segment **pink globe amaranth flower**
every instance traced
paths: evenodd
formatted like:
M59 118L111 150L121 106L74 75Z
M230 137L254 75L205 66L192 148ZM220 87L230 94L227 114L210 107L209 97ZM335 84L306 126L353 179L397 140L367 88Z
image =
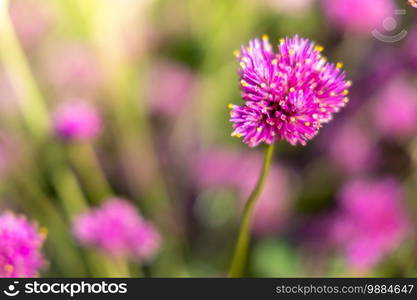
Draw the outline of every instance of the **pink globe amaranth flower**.
M393 80L388 86L384 88L374 104L374 117L375 125L380 132L387 137L402 138L413 136L417 131L417 91L413 84L407 82L407 79L399 77Z
M335 219L332 229L334 240L344 248L345 257L353 269L364 270L368 270L377 264L383 257L399 247L401 241L404 239L409 228L408 218L402 203L403 199L403 192L400 183L390 177L378 180L362 180L360 179L349 182L342 188L339 198L341 208Z
M56 110L54 114L54 123L56 135L64 140L71 141L89 140L94 138L99 135L102 130L102 122L100 114L94 106L80 100L71 100L61 104Z
M240 86L245 104L241 106L237 105L230 105L231 111L231 120L234 129L232 136L243 137L243 141L252 148L263 142L271 144L278 140L285 140L294 145L299 143L304 145L317 134L323 124L329 122L332 118L333 113L338 112L348 101L346 96L351 83L345 80L345 74L340 68L342 64L329 64L321 54L322 46L316 46L309 40L297 37L282 39L275 55L266 35L261 39L250 40L248 47L244 46L236 55L240 63Z
M154 67L151 76L151 83L159 82L158 86L154 84L149 84L150 89L148 98L150 107L153 112L159 115L162 115L170 117L174 117L180 113L191 97L196 85L196 76L186 67L180 64L172 62L161 62Z
M376 142L371 132L368 132L367 128L362 127L354 121L351 121L337 128L333 135L325 143L325 148L333 164L340 170L348 174L356 174L368 171L374 167L379 160L380 154L376 146Z
M328 19L333 23L348 31L360 34L369 34L374 30L382 27L384 20L388 17L392 16L394 12L395 6L392 0L336 0L338 1L330 0L323 0L323 9Z
M94 246L106 253L113 256L120 256L136 258L144 262L151 260L156 254L160 247L160 236L152 224L141 217L134 206L127 201L122 199L114 198L107 201L99 207L91 210L77 217L73 223L73 232L80 243L87 246Z
M7 277L11 278L24 277L37 277L40 270L45 264L45 261L41 251L42 246L46 237L45 231L41 232L36 225L30 222L23 216L14 214L10 212L6 212L0 215L0 277Z
M203 153L196 159L193 172L197 184L201 189L214 188L232 188L238 192L239 204L242 209L246 200L256 183L256 177L252 176L255 173L259 172L262 164L262 156L254 153L239 152L228 149L216 148ZM256 204L253 220L253 232L257 235L264 235L276 232L285 223L288 213L288 208L290 200L292 196L289 187L289 178L285 169L277 165L273 165L271 169L265 186Z

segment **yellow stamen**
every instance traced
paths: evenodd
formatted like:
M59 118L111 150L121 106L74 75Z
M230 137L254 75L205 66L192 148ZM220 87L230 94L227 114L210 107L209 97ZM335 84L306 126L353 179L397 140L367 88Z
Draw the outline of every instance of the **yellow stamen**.
M320 45L316 45L315 48L316 51L321 52L324 50L324 47Z
M243 136L239 133L233 132L231 134L232 137L236 137L239 138Z
M42 227L39 228L39 233L45 237L48 235L48 230L47 228L42 226Z

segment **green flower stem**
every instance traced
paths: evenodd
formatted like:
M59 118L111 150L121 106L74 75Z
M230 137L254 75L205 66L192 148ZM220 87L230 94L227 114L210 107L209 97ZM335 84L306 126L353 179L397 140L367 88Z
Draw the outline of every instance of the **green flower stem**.
M257 200L262 191L265 184L268 173L271 165L274 148L273 143L266 148L265 156L260 176L254 189L250 195L245 205L242 219L236 244L231 266L229 272L229 277L241 277L244 271L247 259L250 239L250 232L253 210L255 206Z

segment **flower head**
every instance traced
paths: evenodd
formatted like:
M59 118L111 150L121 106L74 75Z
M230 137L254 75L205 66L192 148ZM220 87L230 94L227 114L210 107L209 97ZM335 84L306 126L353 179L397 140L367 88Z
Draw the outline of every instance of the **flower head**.
M73 225L73 230L76 237L83 245L94 246L107 253L113 256L128 256L138 258L143 261L147 261L153 258L159 248L160 242L160 236L152 224L142 218L138 213L134 206L124 200L115 198L109 200L100 207L85 213L77 217Z
M45 233L41 232L36 225L30 222L23 216L18 216L10 212L7 212L0 215L0 277L7 277L11 278L22 277L33 277L37 276L40 269L44 266L45 262L41 252L41 248L45 239Z
M412 7L417 8L417 0L408 0L409 3Z
M252 148L263 142L271 144L278 140L285 140L294 145L299 143L303 145L317 134L323 123L329 122L332 118L333 113L337 112L348 102L347 95L351 83L345 80L345 73L341 70L342 64L336 64L328 63L321 53L324 47L318 46L308 40L297 36L281 40L278 49L278 53L274 53L266 35L261 39L252 39L247 47L243 47L236 55L240 63L240 86L245 104L241 106L237 105L230 105L231 111L231 119L234 129L232 136L243 137L243 141Z
M84 102L78 101L70 101L64 103L55 111L54 120L55 131L57 135L65 140L87 140L96 137L100 132L102 128L102 123L101 118L96 108Z

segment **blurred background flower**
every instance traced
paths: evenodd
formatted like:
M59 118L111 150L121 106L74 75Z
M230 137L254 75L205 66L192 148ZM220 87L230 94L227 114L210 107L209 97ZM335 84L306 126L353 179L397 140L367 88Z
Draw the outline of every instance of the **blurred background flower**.
M109 255L135 258L145 262L151 260L155 255L158 250L160 242L160 236L154 227L148 222L142 219L134 207L134 206L125 200L119 199L109 199L100 207L78 216L74 223L74 233L77 238L82 244L87 245L95 246Z

